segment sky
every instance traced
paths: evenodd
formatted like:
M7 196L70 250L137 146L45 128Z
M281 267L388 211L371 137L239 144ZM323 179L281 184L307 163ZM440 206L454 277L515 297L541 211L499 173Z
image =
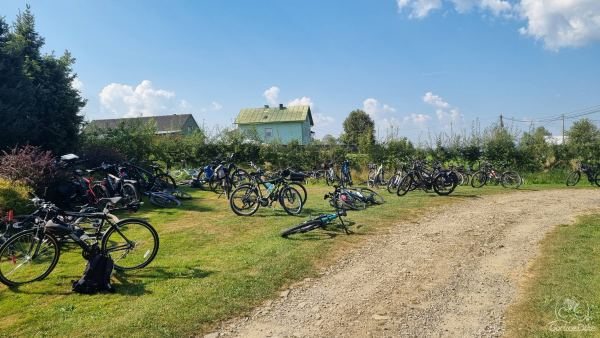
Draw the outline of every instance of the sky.
M230 126L241 108L275 105L309 104L312 108L316 137L341 134L343 121L353 109L363 109L374 119L379 139L392 135L405 136L416 142L425 142L431 135L469 132L475 123L484 128L503 117L535 122L505 122L522 130L535 126L544 126L557 136L561 134L561 122L542 123L537 120L600 104L600 0L272 0L154 1L0 0L0 14L10 23L28 2L36 18L37 30L46 40L45 51L61 54L68 49L77 60L74 69L79 77L73 84L88 101L83 111L86 120L181 113L192 113L199 124L211 133ZM587 116L597 120L599 113Z

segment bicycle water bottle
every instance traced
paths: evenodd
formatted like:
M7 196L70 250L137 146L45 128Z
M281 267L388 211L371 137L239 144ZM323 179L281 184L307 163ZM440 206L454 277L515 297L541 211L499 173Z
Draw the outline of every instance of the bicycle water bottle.
M275 187L273 184L267 182L266 184L265 182L265 185L269 194L272 193Z

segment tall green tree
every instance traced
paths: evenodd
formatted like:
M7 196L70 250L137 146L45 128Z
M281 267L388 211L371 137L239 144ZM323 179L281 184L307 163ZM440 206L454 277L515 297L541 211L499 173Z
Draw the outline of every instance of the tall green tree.
M2 129L0 133L0 149L27 143L40 146L57 153L72 151L78 140L78 135L83 119L79 112L85 103L78 90L73 88L72 83L76 76L71 68L75 60L67 50L60 58L52 54L42 55L41 49L44 44L44 40L35 29L35 19L28 5L26 10L18 15L11 30L2 19L0 25L0 114Z
M344 133L341 138L346 145L359 146L363 149L367 149L375 143L375 123L367 113L359 109L351 112L343 123Z
M573 157L586 162L598 162L600 159L600 132L596 126L588 119L582 119L575 122L567 132L568 138L567 146L572 157Z

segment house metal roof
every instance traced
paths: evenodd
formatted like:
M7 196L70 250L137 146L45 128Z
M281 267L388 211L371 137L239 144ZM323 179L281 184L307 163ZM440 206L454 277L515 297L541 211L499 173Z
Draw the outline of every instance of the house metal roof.
M183 128L188 119L192 119L196 122L191 114L175 114L171 115L155 116L145 117L112 119L94 120L89 123L88 127L94 127L104 129L113 129L119 126L120 123L135 122L139 122L143 124L153 121L155 121L157 126L157 133L170 133L182 131Z
M310 108L310 106L297 106L283 107L278 107L250 108L241 109L240 112L235 121L236 124L258 124L284 122L300 122L304 121L308 118L311 126L314 125Z

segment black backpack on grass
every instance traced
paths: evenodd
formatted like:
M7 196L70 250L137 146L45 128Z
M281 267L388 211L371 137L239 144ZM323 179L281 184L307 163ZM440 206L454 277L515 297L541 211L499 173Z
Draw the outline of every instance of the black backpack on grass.
M73 285L72 290L75 292L85 294L93 294L104 291L109 292L113 292L115 291L110 281L114 266L114 262L110 256L95 249L89 254L88 261L85 270L81 279L77 281L73 281Z

